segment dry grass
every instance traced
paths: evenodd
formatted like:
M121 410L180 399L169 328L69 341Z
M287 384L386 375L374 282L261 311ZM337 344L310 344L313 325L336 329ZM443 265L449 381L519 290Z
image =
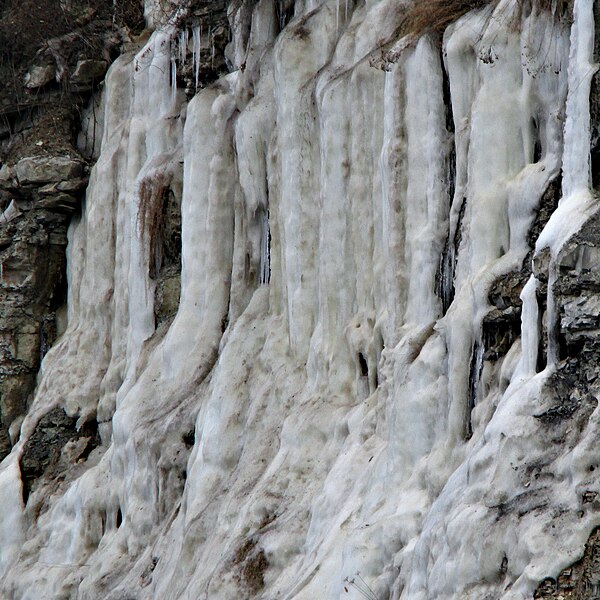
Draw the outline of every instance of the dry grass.
M76 32L83 41L83 45L93 48L98 32L98 23L106 24L110 28L125 27L134 32L144 28L143 4L141 0L83 0L68 5L60 0L0 0L0 52L3 59L17 63L30 61L38 50L44 47L50 39L57 38L71 32Z
M64 95L68 72L80 59L102 57L107 59L114 58L124 30L134 33L144 27L143 5L141 0L76 0L70 3L60 0L0 0L0 98L1 112L6 114L30 105L36 105L38 92L24 89L24 76L31 65L55 65L57 80L46 85L45 93L50 88L66 102Z
M440 34L451 24L469 12L487 6L495 6L499 0L416 0L414 4L407 10L403 18L401 27L402 33L418 37L427 34ZM519 2L522 7L531 6L532 2L540 9L553 13L558 18L567 18L571 11L573 0L527 0Z
M45 106L46 110L41 112L34 120L34 126L10 137L0 153L0 161L13 166L21 158L25 156L46 156L67 155L73 158L80 158L79 154L73 149L74 127L74 115L70 107L56 103Z
M418 0L406 11L403 21L403 29L405 33L418 37L426 34L441 33L451 24L467 13L471 11L496 2L498 0Z

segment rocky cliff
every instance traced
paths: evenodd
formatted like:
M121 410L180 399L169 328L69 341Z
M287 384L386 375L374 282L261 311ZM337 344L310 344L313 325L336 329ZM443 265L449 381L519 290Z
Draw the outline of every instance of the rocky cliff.
M146 0L144 23L131 2L95 2L85 6L56 1L62 16L37 40L4 48L2 77L14 83L2 93L0 274L0 588L5 599L268 600L580 599L600 597L600 411L600 216L598 209L600 115L598 5L591 0L406 1L392 0ZM6 40L22 13L7 1L0 34Z

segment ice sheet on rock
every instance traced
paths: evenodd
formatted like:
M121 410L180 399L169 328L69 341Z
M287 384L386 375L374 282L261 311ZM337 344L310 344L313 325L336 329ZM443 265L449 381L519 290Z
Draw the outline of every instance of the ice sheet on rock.
M568 28L536 9L519 11L511 0L465 16L445 32L442 55L431 38L403 48L385 73L369 63L382 44L394 41L396 3L386 0L354 6L342 0L296 2L295 17L279 35L272 3L262 0L246 12L232 8L234 72L196 94L183 108L176 75L188 60L189 32L157 31L135 58L120 57L107 76L102 152L93 171L84 209L69 230L69 329L46 357L38 392L23 426L23 437L0 467L0 492L10 509L0 514L2 586L24 599L54 596L239 599L258 583L247 576L260 570L264 586L251 594L297 600L360 598L362 593L346 584L357 573L378 598L530 597L538 582L576 559L595 518L575 518L580 502L571 482L584 482L595 444L593 428L584 432L581 446L554 461L538 418L548 371L537 373L540 316L534 278L522 290L521 338L497 362L486 360L481 330L494 281L521 269L540 199L563 165L567 195L537 241L537 251L550 246L554 253L595 208L587 188L585 98L589 93L591 1L577 0L570 55ZM48 500L48 507L27 532L20 525L32 516L22 509L18 457L39 416L56 404L103 422L105 453L75 467L82 471ZM167 176L181 178L182 262L180 307L172 322L155 333L149 251L140 227L140 184ZM455 245L454 300L443 317L435 277L447 237ZM192 71L198 89L202 56L212 32L191 28ZM552 494L534 474L536 461L552 464ZM444 86L449 86L453 123L446 121ZM454 145L456 153L456 186L447 178ZM564 146L562 117L567 92L567 62L569 93ZM514 507L523 500L528 509L517 517Z

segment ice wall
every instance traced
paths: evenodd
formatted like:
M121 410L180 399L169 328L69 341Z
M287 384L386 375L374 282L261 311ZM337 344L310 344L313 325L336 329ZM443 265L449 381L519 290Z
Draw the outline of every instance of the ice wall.
M515 0L504 0L465 15L445 31L442 41L428 35L391 54L405 6L393 0L298 2L288 24L271 0L231 5L230 74L186 100L176 75L189 59L197 88L203 33L194 25L186 34L167 24L138 52L122 56L111 66L105 88L102 144L81 215L71 225L69 243L69 326L43 363L37 393L13 451L0 466L0 568L6 598L319 599L531 598L539 583L579 559L600 512L581 508L580 486L598 490L598 480L584 468L592 459L598 414L591 410L576 435L556 441L537 417L551 405L547 386L563 358L558 347L556 285L562 248L596 211L589 181L590 81L593 71L593 0L576 0L572 20ZM24 505L19 460L41 417L55 406L99 427L103 444L58 476L45 472ZM153 257L143 215L161 185L181 198L182 232L181 296L176 316L155 330ZM515 307L523 322L500 351L490 340L492 306L489 293L512 276L517 277ZM547 224L539 216L549 191L562 178L562 202ZM550 256L532 275L534 245L537 257Z

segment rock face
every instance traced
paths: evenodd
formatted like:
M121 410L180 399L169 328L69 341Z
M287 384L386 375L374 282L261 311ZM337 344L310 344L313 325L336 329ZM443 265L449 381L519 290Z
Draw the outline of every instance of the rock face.
M0 257L2 268L0 282L0 345L2 356L0 367L0 408L2 436L2 456L6 456L10 450L8 431L12 423L24 414L30 401L41 359L51 346L57 336L56 312L66 301L65 259L67 216L42 209L25 208L22 203L23 214L8 223L0 225L1 244Z
M82 173L82 161L76 160L69 157L59 157L55 156L47 157L41 156L39 157L30 157L22 158L15 166L15 172L19 185L36 184L54 182L61 182L78 178Z
M598 593L600 329L600 219L598 209L598 2L444 2L174 1L145 3L150 32L129 38L79 123L87 163L75 147L71 111L14 110L2 144L0 243L0 453L0 590L10 599L269 599L514 600L530 598L594 598ZM82 56L69 32L62 32L52 64L81 91L103 76L105 55ZM52 82L34 88L51 98Z
M71 77L71 85L78 91L83 91L92 90L97 82L102 81L107 70L108 66L107 62L103 60L85 59L77 62L75 69Z
M0 9L0 82L0 114L3 124L0 130L0 287L0 456L6 457L17 437L20 423L31 401L41 360L64 328L67 294L66 256L67 228L72 217L79 209L88 182L89 166L76 147L74 131L75 117L83 108L104 77L108 64L101 56L110 52L128 37L126 26L135 10L125 19L121 2L111 3L113 13L107 13L108 3L90 2L85 6L49 0L45 2L5 2Z
M76 419L70 417L60 408L55 408L43 416L25 445L20 460L20 469L23 481L23 501L27 504L31 490L37 480L44 476L43 482L47 484L54 479L64 480L65 476L64 472L70 469L75 461L84 461L98 444L97 424L89 423L78 429L76 425ZM66 465L60 462L66 458Z
M57 312L66 310L67 290L66 263L67 229L71 216L78 209L87 181L83 159L49 154L21 158L14 166L4 165L0 185L0 191L4 209L0 224L0 322L2 357L0 368L0 452L3 457L9 453L18 431L18 426L30 403L41 361L60 332L57 323Z

